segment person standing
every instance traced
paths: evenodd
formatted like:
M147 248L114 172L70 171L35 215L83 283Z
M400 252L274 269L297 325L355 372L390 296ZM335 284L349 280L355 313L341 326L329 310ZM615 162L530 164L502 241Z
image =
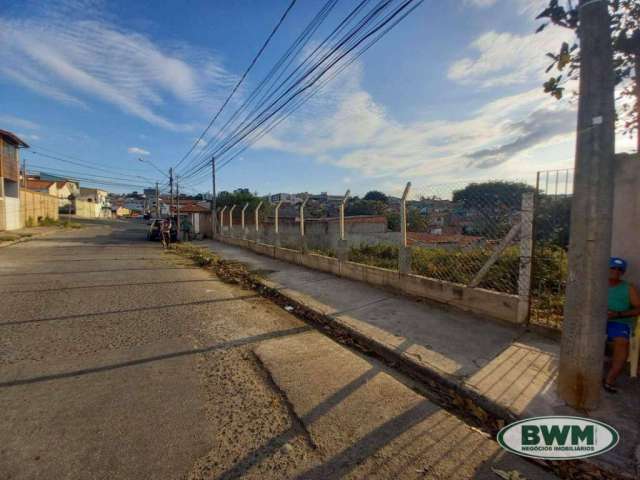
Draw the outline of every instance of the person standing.
M169 249L171 242L171 232L172 224L171 219L167 218L162 221L160 228L161 238L162 244L164 249Z

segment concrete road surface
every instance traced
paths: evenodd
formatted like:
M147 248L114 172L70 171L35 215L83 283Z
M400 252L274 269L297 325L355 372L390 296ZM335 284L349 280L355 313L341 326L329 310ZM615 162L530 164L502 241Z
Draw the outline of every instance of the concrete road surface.
M145 224L135 221L89 222L84 229L66 231L0 250L0 479L156 479L245 478L268 479L295 478L499 478L491 469L517 470L527 478L552 478L549 473L503 451L490 439L419 395L409 381L370 359L342 347L250 290L223 283L206 271L144 239Z

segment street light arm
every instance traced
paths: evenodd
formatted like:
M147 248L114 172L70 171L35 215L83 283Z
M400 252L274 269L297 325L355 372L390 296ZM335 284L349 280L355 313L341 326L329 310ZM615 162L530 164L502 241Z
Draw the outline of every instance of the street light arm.
M169 175L168 175L159 168L152 162L149 160L145 160L141 158L137 158L139 162L147 164L151 166L163 175L164 177L169 178Z

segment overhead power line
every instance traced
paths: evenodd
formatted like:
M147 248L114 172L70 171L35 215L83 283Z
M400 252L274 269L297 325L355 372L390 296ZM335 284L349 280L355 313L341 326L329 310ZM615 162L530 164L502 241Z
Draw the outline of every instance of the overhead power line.
M245 79L248 74L252 69L280 27L295 4L297 0L292 0L278 22L269 35L245 71L232 90L230 94L223 103L206 128L184 156L178 162L175 167L176 168L191 154L215 122L231 99Z
M367 12L344 34L343 31L356 17L367 0L363 0L339 25L311 54L278 85L272 88L262 96L256 107L225 136L217 135L222 139L202 152L203 156L212 155L225 161L218 163L218 169L227 165L243 151L295 111L320 89L371 47L421 4L423 0L406 0L402 2L391 0L380 1ZM193 165L183 176L183 179L196 178L209 167L208 157ZM265 107L267 101L271 102Z

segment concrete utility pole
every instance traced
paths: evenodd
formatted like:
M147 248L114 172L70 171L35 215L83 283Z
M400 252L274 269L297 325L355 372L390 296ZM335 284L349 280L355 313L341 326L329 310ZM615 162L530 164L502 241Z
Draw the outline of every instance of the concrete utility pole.
M179 180L177 176L176 179L176 190L177 202L176 206L177 210L176 223L177 237L177 241L180 241L181 232L180 217L180 201L179 184Z
M216 183L215 160L215 156L212 156L211 160L212 172L212 200L211 204L212 226L212 238L214 238L216 234L217 230L216 199Z
M580 0L579 6L581 62L574 190L572 202L569 265L558 382L558 393L571 407L592 409L597 406L600 398L607 313L607 275L611 244L615 126L614 121L614 78L609 14L606 0Z
M169 168L169 175L170 195L170 203L169 214L169 218L172 219L173 213L174 204L173 187L173 168Z
M160 218L160 214L159 195L159 184L160 183L156 182L156 218Z

